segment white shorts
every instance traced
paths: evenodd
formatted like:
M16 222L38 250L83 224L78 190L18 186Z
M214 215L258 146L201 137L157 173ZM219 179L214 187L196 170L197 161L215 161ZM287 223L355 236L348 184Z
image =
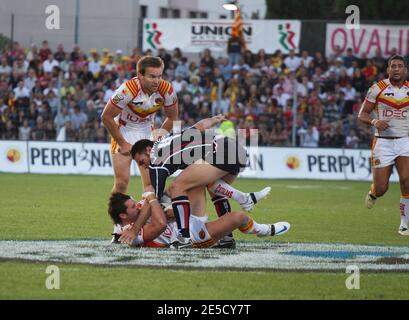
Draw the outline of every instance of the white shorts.
M396 158L401 157L409 157L409 137L405 137L398 139L384 139L375 137L372 147L372 154L371 159L372 167L375 169L383 168L394 165Z
M208 248L213 246L216 242L210 236L206 227L205 223L196 217L191 214L189 223L190 233L191 238L193 243L193 248ZM166 230L159 236L150 242L145 242L143 238L143 228L142 230L135 241L134 240L134 245L142 245L148 247L166 247L175 241L177 241L178 231L176 222L169 222L167 226Z
M119 129L121 133L124 138L129 144L133 145L138 141L144 139L152 140L152 127L150 126L143 128L134 129L128 128L124 126L120 126ZM111 153L114 154L118 152L119 145L112 137L111 142Z
M211 247L216 244L215 243L215 242L211 237L204 222L192 214L190 217L189 226L190 232L190 236L192 240L194 249L195 248L207 248Z

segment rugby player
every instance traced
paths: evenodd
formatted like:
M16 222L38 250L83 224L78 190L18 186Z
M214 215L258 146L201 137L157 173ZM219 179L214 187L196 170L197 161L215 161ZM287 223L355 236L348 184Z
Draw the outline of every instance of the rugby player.
M114 176L114 182L112 193L118 192L122 193L126 193L130 177L130 165L132 160L130 154L131 149L133 144L142 139L152 139L152 132L154 124L154 118L157 111L162 108L166 117L161 128L163 132L169 132L173 126L173 122L178 118L178 103L176 93L172 85L168 82L162 79L164 64L160 57L144 56L137 62L137 77L131 79L122 84L116 91L106 105L102 114L102 121L105 127L112 136L111 144L111 148ZM144 190L150 185L148 172L145 168L139 167ZM114 228L115 235L117 228Z
M183 130L179 133L170 133L154 144L148 140L141 140L132 147L132 157L140 167L149 168L151 182L157 197L161 199L167 178L179 169L183 171L173 182L168 190L172 199L172 205L180 235L181 242L188 244L190 239L189 220L191 209L187 191L199 187L209 186L209 191L219 196L228 194L240 203L243 209L250 211L255 204L269 193L272 188L266 188L258 192L246 194L230 186L239 173L246 165L247 158L245 148L239 144L237 139L214 135L209 129L226 119L222 114L214 117L202 120L191 127ZM231 210L227 199L223 198L223 210L222 215ZM221 189L226 192L218 194ZM218 199L213 199L216 205Z
M405 59L402 56L396 55L389 59L387 72L390 78L381 81L371 87L363 104L359 114L359 120L374 127L375 131L375 136L372 145L372 155L371 160L373 171L373 183L370 190L367 195L365 202L368 209L372 209L378 198L383 196L388 190L390 177L392 172L393 165L395 165L399 176L401 192L400 205L401 222L398 233L403 236L409 236L408 224L409 220L409 84L406 80L408 71ZM374 117L370 114L374 113Z
M114 223L119 224L123 226L123 231L119 241L122 243L134 246L155 247L172 247L171 244L178 240L178 229L176 223L171 221L166 223L167 219L158 200L153 192L146 192L143 196L146 198L137 204L130 196L119 193L112 194L109 203L109 207L108 211ZM282 222L273 224L259 224L242 212L231 212L214 221L208 222L202 217L191 215L189 218L190 229L193 248L207 248L214 247L218 240L222 239L226 235L237 229L246 234L253 234L259 237L264 237L281 235L289 231L290 224L286 222ZM147 208L151 211L151 215L150 219L136 235L135 231L134 224L142 210ZM165 209L167 211L172 211L172 206L168 205ZM199 193L201 189L196 189ZM168 216L173 214L168 212Z

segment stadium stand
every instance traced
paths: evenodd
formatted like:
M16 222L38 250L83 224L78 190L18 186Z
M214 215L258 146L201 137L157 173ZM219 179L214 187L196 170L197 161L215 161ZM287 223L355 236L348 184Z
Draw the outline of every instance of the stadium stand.
M239 57L237 63L233 65L227 56L216 58L209 49L204 50L198 59L187 59L178 47L171 52L160 49L157 54L164 59L166 66L164 78L172 83L179 96L180 116L186 126L192 124L199 119L221 112L226 113L237 129L259 129L259 144L266 146L290 146L293 121L293 100L295 90L297 97L297 114L296 118L297 146L306 147L329 147L368 148L371 140L371 129L357 123L357 114L368 88L375 82L385 78L386 60L379 54L371 59L353 56L351 50L343 57L339 52L326 59L321 52L283 55L280 51L271 56L262 51L255 53L247 51ZM29 49L22 48L16 40L10 49L5 49L0 55L0 140L56 140L60 128L65 128L65 141L96 142L107 142L109 138L100 121L101 112L116 88L125 80L135 76L136 63L142 55L136 48L127 56L120 50L112 52L105 48L101 53L94 49L84 53L77 45L68 51L61 45L53 52L45 40L39 49L35 43ZM163 115L159 112L155 120L158 128L162 122Z

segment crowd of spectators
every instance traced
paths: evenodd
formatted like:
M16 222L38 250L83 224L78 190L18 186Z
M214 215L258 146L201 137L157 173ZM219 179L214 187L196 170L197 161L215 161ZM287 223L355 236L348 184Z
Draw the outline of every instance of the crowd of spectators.
M258 133L249 129L258 129L259 144L270 146L292 146L293 103L296 96L296 145L304 147L329 147L368 148L371 137L371 128L357 122L357 113L368 89L374 82L385 78L386 62L379 51L375 58L355 57L350 49L346 55L342 55L340 50L327 59L321 52L310 53L305 51L298 55L293 51L286 55L279 51L269 56L262 50L256 53L246 50L233 60L227 56L216 57L209 49L205 49L197 59L188 60L180 49L176 48L172 51L161 49L154 53L150 52L143 53L159 55L165 62L164 78L172 83L179 97L180 117L186 126L200 119L219 113L226 113L237 129L245 129L249 135ZM95 49L85 52L75 45L69 52L61 44L53 52L45 40L39 49L34 43L29 50L21 48L18 42L14 42L11 48L3 51L0 56L0 139L15 140L56 140L61 128L65 129L65 141L98 142L109 142L109 136L101 123L100 116L105 104L120 84L136 75L136 63L142 55L138 49L134 49L130 55L125 56L120 49L113 52L105 49L100 53ZM159 111L154 124L159 127L164 119Z

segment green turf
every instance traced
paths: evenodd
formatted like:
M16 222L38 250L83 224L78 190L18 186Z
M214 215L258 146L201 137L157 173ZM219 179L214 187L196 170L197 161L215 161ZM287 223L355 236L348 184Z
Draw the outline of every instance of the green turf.
M30 299L125 299L129 298L166 299L229 299L378 299L390 299L409 298L409 293L405 289L409 279L409 274L361 274L361 290L352 291L345 289L345 281L348 275L344 273L295 273L180 271L118 267L102 267L71 265L61 265L62 287L59 291L46 290L44 285L46 264L18 262L0 262L0 298L7 299L25 298ZM380 245L408 245L409 241L397 234L399 223L399 185L393 184L385 197L370 211L363 207L363 198L369 187L369 183L352 182L241 180L236 181L236 186L245 191L258 190L269 184L273 189L269 199L260 203L252 215L256 221L263 222L290 221L292 225L292 230L279 241L367 244ZM108 239L112 226L106 214L106 201L113 183L111 177L51 175L0 174L1 195L0 220L0 240L70 239ZM134 177L129 190L140 190L140 179ZM162 287L173 287L171 291L164 293ZM237 239L245 239L243 235L236 233ZM188 279L185 284L181 279L184 275ZM209 203L209 213L214 211ZM233 208L239 209L234 203Z
M0 280L1 286L0 299L196 299L258 299L262 300L281 299L409 299L409 293L406 286L409 280L409 274L362 274L360 281L360 290L347 290L345 284L346 274L305 273L221 272L155 270L118 267L114 268L77 265L60 265L60 290L48 290L45 284L48 276L45 272L47 264L41 263L28 263L2 262L0 266ZM163 288L172 288L167 291Z

